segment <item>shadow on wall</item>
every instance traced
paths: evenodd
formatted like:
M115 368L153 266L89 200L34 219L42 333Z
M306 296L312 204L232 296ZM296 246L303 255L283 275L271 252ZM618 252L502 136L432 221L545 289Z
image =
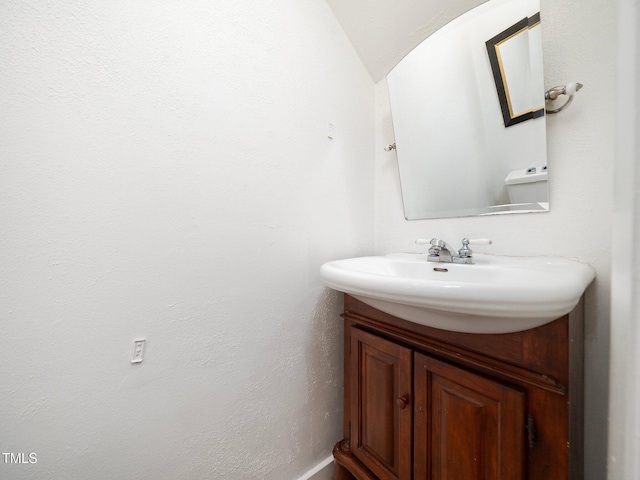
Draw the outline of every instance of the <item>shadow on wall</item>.
M314 435L321 431L322 437L309 439L313 449L313 465L332 455L331 447L342 438L343 408L343 322L340 316L343 309L343 294L323 286L313 305L308 311L311 312L309 328L306 333L304 351L307 367L307 400L310 412L318 412L317 416L309 419L309 429L301 435ZM326 425L322 428L317 428L316 424Z

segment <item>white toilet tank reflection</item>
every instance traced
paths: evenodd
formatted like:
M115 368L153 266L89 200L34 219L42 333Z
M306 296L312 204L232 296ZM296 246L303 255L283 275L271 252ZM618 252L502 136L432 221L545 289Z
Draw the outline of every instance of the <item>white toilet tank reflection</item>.
M509 198L510 204L514 205L529 204L547 204L548 200L548 195L547 182L548 172L547 165L540 165L540 166L516 170L510 172L505 179L505 183Z

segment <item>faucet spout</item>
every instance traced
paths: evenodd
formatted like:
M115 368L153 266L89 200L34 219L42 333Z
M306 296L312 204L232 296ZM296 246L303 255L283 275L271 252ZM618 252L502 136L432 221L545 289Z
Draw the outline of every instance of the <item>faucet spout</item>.
M436 262L451 263L455 254L448 246L445 241L434 238L430 242L431 246L428 252L429 254L427 260L429 261Z

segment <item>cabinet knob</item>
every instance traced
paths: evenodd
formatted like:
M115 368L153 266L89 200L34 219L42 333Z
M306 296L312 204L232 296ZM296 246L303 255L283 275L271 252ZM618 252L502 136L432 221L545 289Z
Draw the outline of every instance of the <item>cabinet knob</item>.
M408 405L409 401L407 397L405 396L400 396L396 401L397 406L401 409L403 409Z

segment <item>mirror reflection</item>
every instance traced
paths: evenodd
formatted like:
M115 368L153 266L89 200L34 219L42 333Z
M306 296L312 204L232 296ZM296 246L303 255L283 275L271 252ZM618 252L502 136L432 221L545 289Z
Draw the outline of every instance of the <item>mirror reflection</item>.
M496 90L500 101L505 127L544 115L544 104L540 104L540 98L539 93L543 87L542 59L540 29L540 16L538 12L533 17L525 18L486 42L487 51L496 85Z
M387 79L405 215L408 220L415 219L548 211L546 132L539 9L539 0L491 0L472 9L438 30L409 53L389 74Z

